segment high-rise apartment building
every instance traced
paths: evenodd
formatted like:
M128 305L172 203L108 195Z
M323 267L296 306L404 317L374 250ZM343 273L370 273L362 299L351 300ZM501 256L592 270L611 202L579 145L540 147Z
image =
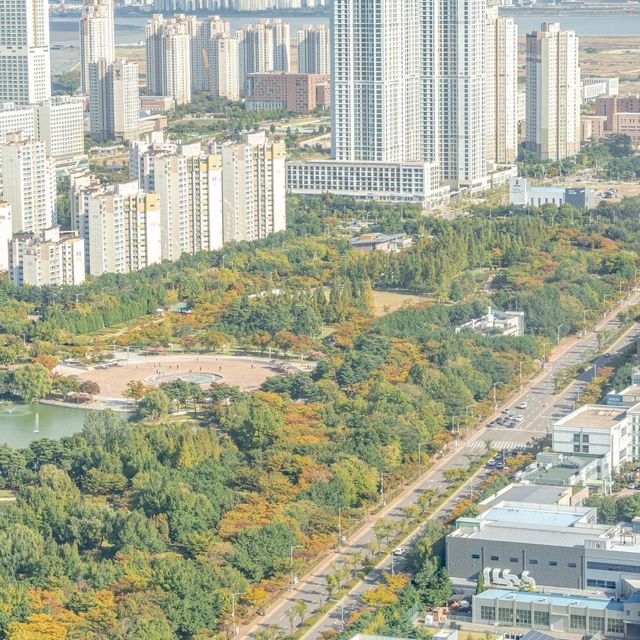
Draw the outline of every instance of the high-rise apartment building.
M192 36L191 51L192 55L191 68L192 92L197 93L210 92L210 73L211 61L218 37L229 34L229 22L217 16L211 16L202 21L196 22ZM236 56L236 67L238 62Z
M100 275L104 273L128 273L161 262L161 209L158 195L140 191L136 180L90 193L87 198L89 259L89 274Z
M517 103L517 86L518 80L517 65L518 43L518 29L513 19L499 16L497 6L487 7L486 44L485 65L486 63L485 119L487 161L490 169L496 165L513 164L517 158L518 134Z
M13 235L12 225L11 206L0 198L0 271L7 271L9 268L9 244Z
M578 153L580 146L580 117L581 89L579 59L579 40L574 31L561 31L559 23L542 23L541 30L527 34L526 41L526 128L525 147L536 154L543 160L559 160Z
M0 145L4 142L7 134L21 132L25 138L35 137L36 129L35 112L31 106L26 105L18 106L11 102L0 104Z
M290 43L290 29L289 24L278 19L263 19L259 23L245 26L242 32L238 34L240 50L240 65L244 74L278 71L290 71L291 60Z
M439 122L433 122L429 126L439 127L440 154L439 159L442 177L445 183L456 189L464 187L473 190L479 188L487 179L485 121L485 82L484 47L486 12L486 0L440 0L439 31L439 55L437 72L439 76Z
M140 106L139 83L139 71L137 62L123 58L118 60L110 66L108 74L109 106L109 137L119 141L126 141L134 139L137 135L139 123Z
M45 142L47 154L57 161L76 157L84 154L84 118L83 105L81 101L67 96L58 96L34 106L37 139Z
M114 11L113 0L85 0L82 10L80 22L80 54L81 90L86 95L91 95L91 65L104 59L109 66L115 59L114 22Z
M330 56L330 37L328 28L324 25L304 25L297 33L297 57L298 73L303 74L329 74L331 65Z
M199 142L187 145L163 145L155 148L137 144L136 159L130 166L130 176L140 178L140 187L158 194L162 209L162 258L175 261L184 253L215 250L222 246L222 178L219 155L202 153Z
M146 45L147 91L149 95L168 96L173 97L177 105L188 104L191 100L191 72L192 62L191 43L193 31L196 27L195 18L179 14L167 20L162 15L154 14L147 24L145 29Z
M239 43L237 38L232 37L227 34L223 34L212 40L210 45L209 70L209 86L212 97L217 98L225 98L236 101L240 99L241 92L239 70Z
M223 236L224 242L237 241L255 241L286 228L285 177L285 143L269 141L263 131L253 134L247 134L243 142L225 144L222 148L222 180Z
M9 257L11 278L15 286L78 285L85 280L84 242L75 232L61 232L59 227L55 226L36 233L19 233L14 235L10 245Z
M34 104L51 97L50 51L49 48L49 15L48 0L0 0L0 102L12 102L18 105Z
M51 227L55 219L56 175L54 161L46 154L46 143L23 138L21 134L9 134L5 144L0 145L0 164L2 176L3 199L12 206L12 226L14 233L23 232L39 234L45 229Z

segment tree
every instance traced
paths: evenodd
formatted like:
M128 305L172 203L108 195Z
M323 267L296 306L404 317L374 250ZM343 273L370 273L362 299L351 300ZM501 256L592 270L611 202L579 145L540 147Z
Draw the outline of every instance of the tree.
M48 370L40 364L29 364L13 372L11 388L13 392L27 402L31 402L44 397L52 390L52 377Z
M308 606L306 601L302 600L297 600L294 604L294 609L300 620L300 625L304 624L305 617Z
M166 393L160 389L151 389L138 403L138 413L141 418L148 418L156 420L164 416L168 413L170 406L170 400Z
M139 380L130 380L127 384L125 389L123 393L124 397L130 398L134 400L139 400L145 396L149 391L150 387L143 382Z

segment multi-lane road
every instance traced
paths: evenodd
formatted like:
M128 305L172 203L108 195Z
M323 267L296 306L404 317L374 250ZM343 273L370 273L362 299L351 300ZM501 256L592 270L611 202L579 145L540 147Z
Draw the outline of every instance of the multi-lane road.
M300 599L307 603L307 616L311 615L328 600L326 577L334 571L334 566L350 565L349 559L352 555L367 551L368 546L375 538L373 523L383 517L398 522L404 518L403 509L416 503L420 496L429 489L442 490L446 488L444 470L469 466L469 456L482 455L487 440L495 447L509 449L520 448L533 439L546 434L553 420L571 411L578 394L593 376L593 371L587 371L558 395L554 395L556 375L560 372L584 361L598 349L598 333L603 331L610 333L617 332L620 328L616 315L621 310L638 301L638 295L634 294L582 339L565 340L556 350L543 370L531 381L525 382L522 392L511 398L507 406L513 407L523 401L527 402L527 409L514 411L525 418L516 428L481 428L442 459L415 483L408 487L383 510L357 530L338 550L330 554L288 593L267 610L266 615L241 630L239 637L251 637L258 631L277 626L288 633L290 625L286 612ZM402 559L389 556L341 601L333 603L333 609L302 637L306 640L317 640L323 631L341 628L342 618L359 607L361 594L379 580L383 571L391 571L393 561L395 570L402 569ZM475 483L479 483L488 470L482 469L429 517L438 518L451 511L460 497L468 494ZM617 342L608 349L609 353L623 350L640 337L640 325L634 324ZM593 361L597 366L607 363L607 354ZM409 544L418 532L413 532L402 545Z

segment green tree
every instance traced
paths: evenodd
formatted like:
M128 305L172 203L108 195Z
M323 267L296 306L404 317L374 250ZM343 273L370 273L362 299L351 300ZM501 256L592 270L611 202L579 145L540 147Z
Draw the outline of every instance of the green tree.
M11 385L12 391L26 402L30 402L44 397L52 390L52 377L48 370L43 366L39 364L30 364L22 367L13 372Z
M168 414L170 406L170 400L166 393L160 389L151 389L138 403L137 408L139 416L144 419L148 418L156 420Z

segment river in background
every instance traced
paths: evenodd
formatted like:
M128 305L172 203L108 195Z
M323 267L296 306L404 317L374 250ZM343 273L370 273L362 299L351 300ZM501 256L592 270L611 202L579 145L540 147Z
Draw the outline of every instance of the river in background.
M553 15L547 14L539 16L525 15L519 16L509 13L509 17L513 17L517 23L521 34L539 28L541 21L559 21L565 29L573 29L580 36L604 36L619 37L640 35L640 15L626 14ZM56 75L78 63L79 57L78 51L79 43L78 18L52 17L50 23L51 45L71 45L75 48L57 49L51 52L53 74ZM144 38L144 28L149 16L116 16L115 29L115 40L118 45L139 45ZM303 24L329 24L330 17L325 13L320 15L288 16L281 18L290 23L292 37ZM244 17L235 15L224 17L229 20L232 31L238 30L245 24L253 23L259 21L259 16L253 15ZM261 17L274 17L266 15Z
M14 448L22 448L27 446L33 441L43 438L58 439L81 431L88 410L43 404L10 404L0 404L0 444L6 444Z

